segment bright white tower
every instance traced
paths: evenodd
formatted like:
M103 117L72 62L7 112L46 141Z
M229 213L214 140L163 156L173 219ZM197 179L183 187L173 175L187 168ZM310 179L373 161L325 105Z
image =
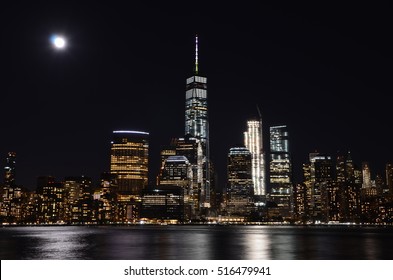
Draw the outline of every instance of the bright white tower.
M265 176L265 165L263 144L262 129L262 120L249 120L247 122L248 130L244 134L244 139L246 148L251 152L252 158L252 176L254 187L254 195L266 195Z

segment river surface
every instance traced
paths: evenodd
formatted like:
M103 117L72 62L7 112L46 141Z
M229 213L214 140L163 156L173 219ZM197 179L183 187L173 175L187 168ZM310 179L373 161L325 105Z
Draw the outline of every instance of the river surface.
M342 259L359 260L363 259L372 260L393 259L393 228L355 227L307 227L285 226L158 226L140 225L142 226L48 226L26 227L0 227L0 259L20 260L24 259L51 260L82 259L105 260L139 260L143 259L152 260L171 260L175 259L184 260L194 259L199 260L260 260L335 260Z

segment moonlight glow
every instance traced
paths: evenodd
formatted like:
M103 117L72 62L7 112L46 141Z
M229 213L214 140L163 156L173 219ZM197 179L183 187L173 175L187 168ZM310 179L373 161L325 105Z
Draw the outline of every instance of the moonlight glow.
M53 35L51 38L51 42L53 46L57 49L64 49L66 46L66 41L64 37L56 35Z

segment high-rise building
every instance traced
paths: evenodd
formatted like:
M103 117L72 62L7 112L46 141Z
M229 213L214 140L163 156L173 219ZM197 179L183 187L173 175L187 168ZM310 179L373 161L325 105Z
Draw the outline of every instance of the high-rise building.
M184 190L181 186L168 185L164 185L153 189L147 189L143 191L142 204L141 215L140 215L142 219L148 219L153 221L171 223L175 223L188 221L188 215L187 208L184 203L185 199Z
M304 183L299 183L294 186L293 194L294 198L293 214L294 218L297 222L307 223L310 219L310 215L309 208L310 197L309 186L308 186L305 181ZM309 166L304 164L303 168L307 169Z
M120 194L140 196L142 194L142 190L148 186L148 158L149 144L148 139L149 133L138 131L127 131L121 130L119 131L113 131L113 140L111 143L110 173L117 176L118 191Z
M11 186L15 185L15 180L16 162L16 153L14 152L9 152L7 157L6 160L6 165L4 169L5 171L4 181L4 185Z
M187 158L191 166L192 174L192 181L190 187L191 188L190 192L191 200L195 203L193 208L197 213L202 208L205 201L205 196L206 188L204 187L206 184L205 180L206 178L206 173L204 169L204 157L202 145L200 140L194 137L190 137L190 135L186 135L185 137L175 139L173 143L177 156L183 156Z
M393 196L393 164L389 163L387 163L386 166L386 184L388 188L390 196Z
M333 182L333 163L331 157L332 156L316 153L309 153L310 171L311 193L311 205L312 220L317 221L325 222L329 221L329 217L334 217L334 219L338 219L338 211L339 213L338 204L338 188Z
M265 177L265 166L263 145L262 128L262 120L249 120L247 122L248 130L244 134L244 140L246 148L251 152L252 158L252 175L254 187L254 195L259 196L263 196L266 194Z
M70 176L65 178L64 183L64 191L63 195L64 199L64 208L66 212L66 216L67 222L76 223L89 223L95 221L94 213L93 200L93 190L92 181L90 177L82 176Z
M249 150L244 147L234 147L229 149L227 165L227 176L228 180L227 185L227 204L226 208L228 213L233 214L249 214L252 209L254 190L252 176L252 156Z
M159 177L159 185L172 185L179 186L183 188L185 194L190 194L192 191L191 185L192 183L192 172L191 165L188 159L184 156L169 156L165 161L163 168Z
M190 218L194 216L196 212L198 205L198 200L195 199L198 198L198 193L194 194L195 188L193 188L193 173L192 166L188 159L184 156L177 155L179 156L170 156L166 159L160 174L159 179L159 184L156 190L163 190L167 187L178 187L182 189L181 193L184 200L181 204L185 207L180 210L184 211L185 217Z
M312 198L314 182L311 178L311 163L309 162L303 164L302 168L303 172L303 183L296 184L294 188L294 217L298 220L304 223L310 222L312 219Z
M292 195L292 165L289 150L289 135L286 124L279 126L274 126L270 127L270 190L269 199L277 204L277 206L280 211L280 216L290 218L292 211L292 203L291 199Z
M53 224L64 220L64 198L63 200L64 189L63 184L59 182L56 182L55 178L51 176L41 176L37 178L37 186L36 193L41 197L41 201L38 213L39 215L38 219L42 223Z
M5 217L9 217L6 220L11 216L12 201L16 197L17 193L16 192L18 188L15 183L16 159L16 152L8 152L6 159L6 163L4 169L5 173L4 174L4 181L3 185L1 189L0 206L0 216Z
M360 169L355 168L355 164L353 162L350 151L348 152L345 165L346 165L346 173L347 197L346 202L347 208L347 214L343 217L345 222L359 222L360 220L361 203L360 202L360 192L362 184L361 173Z
M190 77L186 80L185 116L185 135L189 135L196 138L201 142L203 158L202 169L200 172L203 173L203 178L201 196L202 206L209 207L210 203L210 172L209 129L208 116L207 93L207 78L199 75L198 60L198 38L196 35L195 48L195 62L194 75Z
M191 214L193 217L200 215L205 203L205 190L204 184L205 180L203 147L200 140L188 134L184 137L178 138L173 138L170 145L165 147L161 151L161 169L157 179L157 186L170 185L183 185L187 208L190 204ZM173 176L176 172L178 174L182 173L180 181Z
M363 181L362 188L370 188L372 187L371 180L371 175L370 168L368 162L363 162L362 165L362 175Z
M94 194L94 200L98 200L98 221L103 224L113 223L117 221L116 213L117 207L117 176L108 172L102 172L100 180L100 187L95 189Z

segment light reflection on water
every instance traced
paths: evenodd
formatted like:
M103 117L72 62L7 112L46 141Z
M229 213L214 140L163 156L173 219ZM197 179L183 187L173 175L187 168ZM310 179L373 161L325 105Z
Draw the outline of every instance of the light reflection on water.
M303 227L239 226L136 226L112 227L108 226L86 227L56 226L54 227L22 227L0 228L0 259L197 259L262 259L280 259L284 260L305 259L393 259L393 228L349 228Z
M269 248L271 247L270 240L266 234L262 234L253 232L246 235L248 237L243 239L244 245L244 249L245 255L240 259L251 259L249 260L258 259L271 259L271 253Z

